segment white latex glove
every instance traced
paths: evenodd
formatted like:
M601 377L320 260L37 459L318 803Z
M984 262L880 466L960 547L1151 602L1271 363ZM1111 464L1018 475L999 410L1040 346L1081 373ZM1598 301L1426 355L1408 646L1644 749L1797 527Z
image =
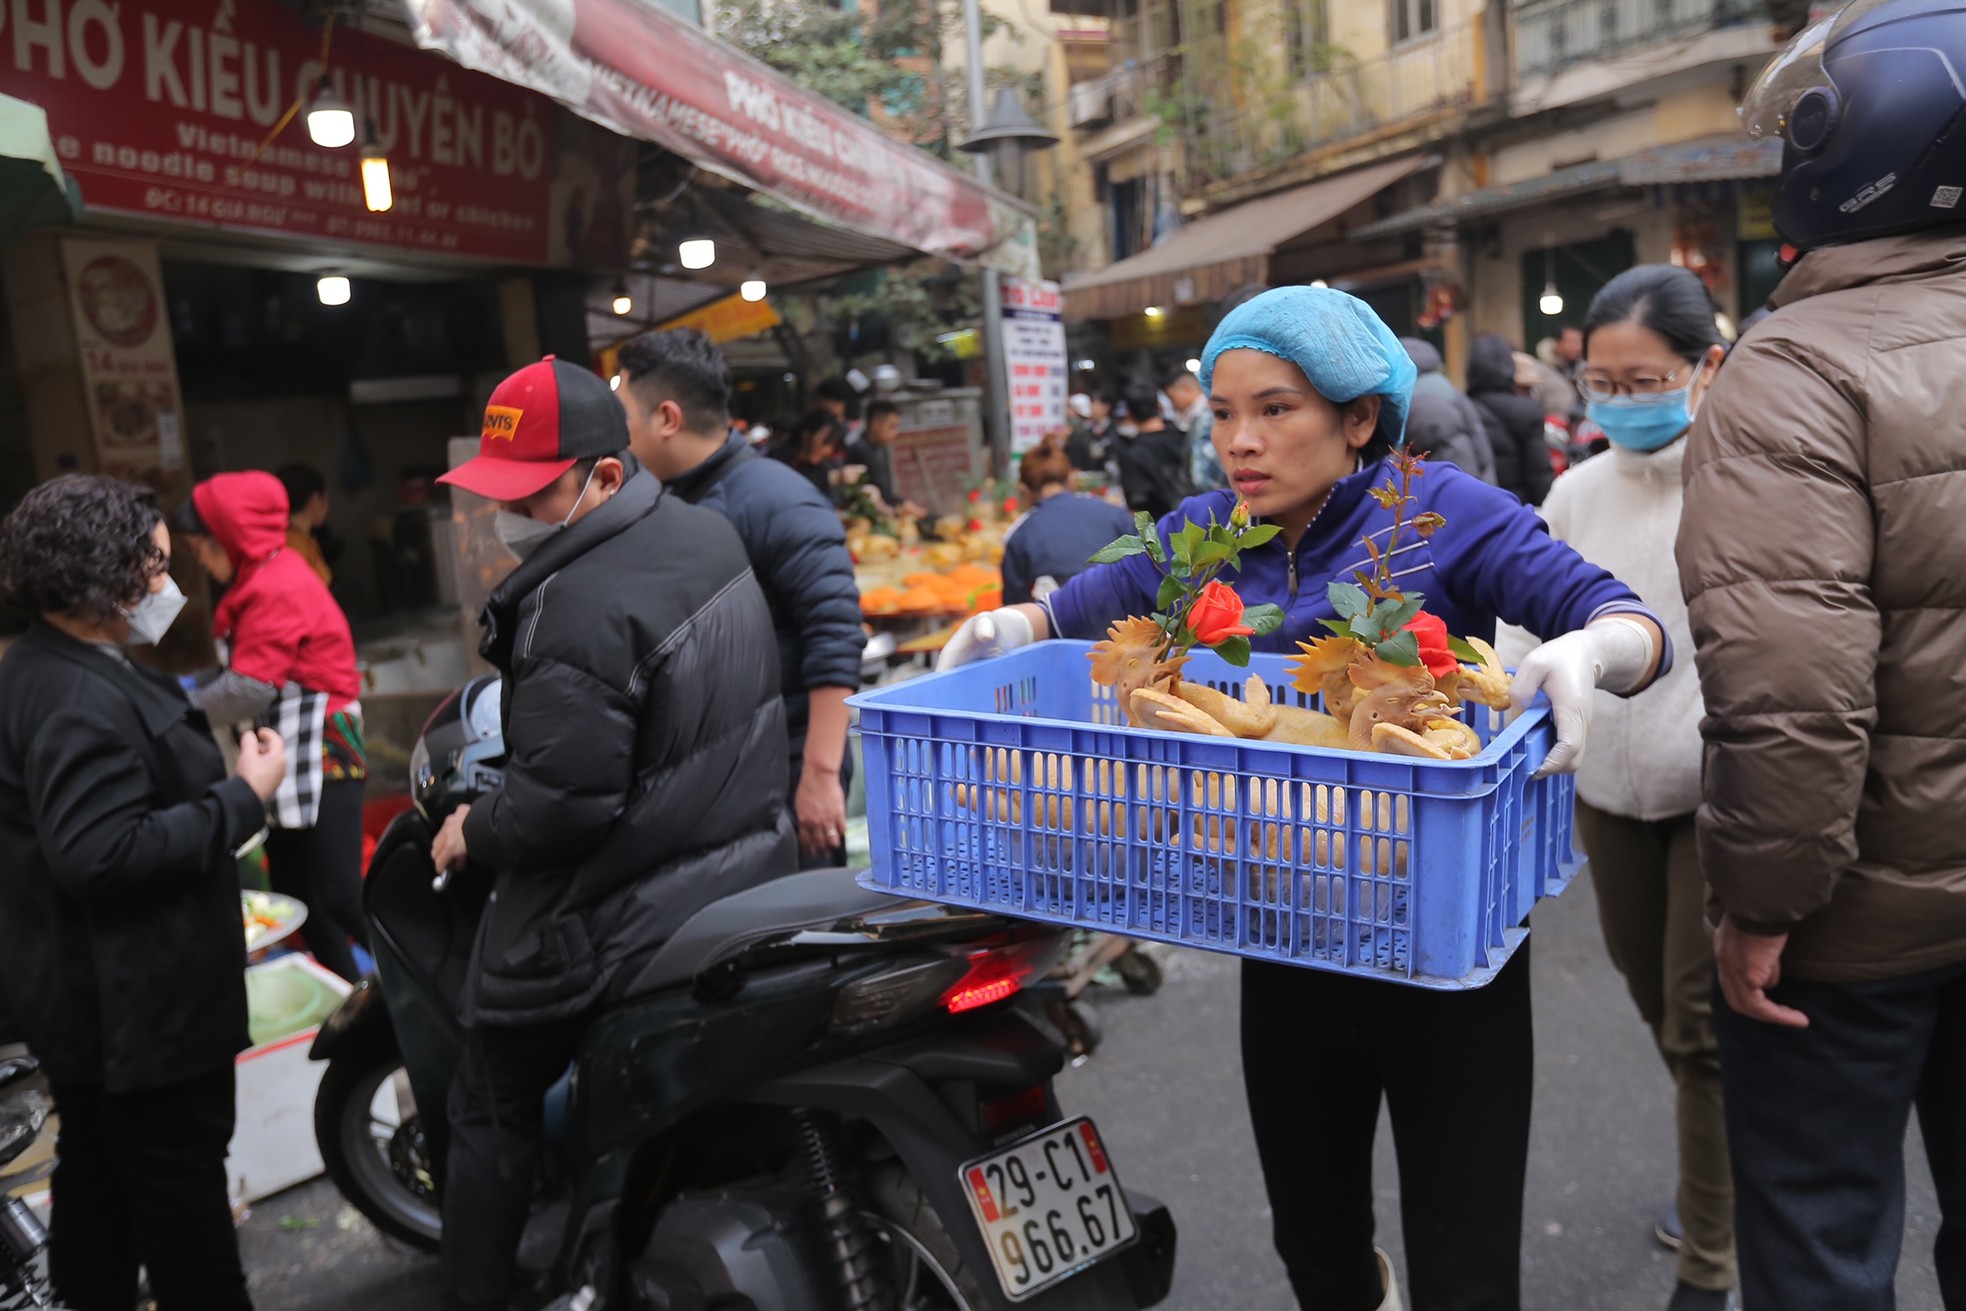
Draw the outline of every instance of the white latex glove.
M955 668L1032 644L1035 640L1034 629L1028 617L1013 607L974 615L963 623L941 652L937 662L937 672Z
M1549 699L1557 741L1535 777L1575 772L1582 759L1594 711L1595 691L1600 688L1614 692L1629 691L1650 672L1657 654L1649 629L1636 620L1612 615L1538 646L1523 659L1511 687L1511 702L1517 714L1530 707L1539 691Z

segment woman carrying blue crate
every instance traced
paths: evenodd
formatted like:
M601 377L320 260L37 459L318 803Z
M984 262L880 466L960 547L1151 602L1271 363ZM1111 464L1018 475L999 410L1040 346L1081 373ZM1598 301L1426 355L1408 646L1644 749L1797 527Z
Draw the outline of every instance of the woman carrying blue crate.
M1323 1311L1369 1311L1399 1305L1390 1266L1374 1246L1373 1141L1382 1102L1389 1108L1397 1149L1413 1311L1514 1311L1519 1305L1520 1236L1534 1071L1527 943L1485 988L1444 992L1259 960L1244 962L1242 1048L1249 1107L1275 1221L1275 1241L1300 1304ZM1335 615L1326 587L1370 566L1360 539L1392 522L1369 493L1387 482L1390 449L1401 440L1416 371L1397 338L1363 301L1323 287L1273 289L1228 314L1207 344L1200 378L1214 408L1213 440L1232 488L1191 498L1159 524L1164 537L1190 522L1227 521L1238 497L1282 534L1245 554L1234 585L1247 604L1282 606L1286 623L1253 647L1287 654ZM1670 668L1672 652L1661 625L1633 591L1550 536L1540 518L1511 495L1444 465L1414 481L1418 510L1438 512L1446 526L1399 552L1393 575L1455 634L1492 640L1499 619L1551 637L1523 659L1511 693L1519 707L1547 695L1558 739L1543 770L1572 772L1584 747L1596 688L1630 696ZM1161 575L1145 555L1087 569L1040 604L1015 606L970 619L947 646L944 669L1051 637L1098 639L1116 619L1152 612Z

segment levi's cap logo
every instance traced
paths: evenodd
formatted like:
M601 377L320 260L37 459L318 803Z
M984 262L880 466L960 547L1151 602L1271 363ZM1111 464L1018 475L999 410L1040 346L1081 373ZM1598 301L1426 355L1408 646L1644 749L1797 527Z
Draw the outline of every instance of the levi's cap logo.
M499 440L513 441L524 412L519 408L492 405L486 408L480 440L486 441Z

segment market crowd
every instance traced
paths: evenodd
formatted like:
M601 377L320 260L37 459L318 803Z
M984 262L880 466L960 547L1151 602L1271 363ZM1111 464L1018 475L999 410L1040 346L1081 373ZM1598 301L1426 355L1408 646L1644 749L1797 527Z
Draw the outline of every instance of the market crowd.
M1547 699L1559 739L1545 769L1572 771L1605 943L1675 1085L1679 1183L1655 1227L1678 1254L1670 1311L1885 1311L1904 1230L1904 1133L1915 1109L1944 1213L1934 1256L1947 1311L1966 1311L1966 832L1952 822L1966 790L1966 227L1930 199L1966 175L1955 67L1966 67L1966 19L1918 0L1867 0L1806 34L1747 96L1749 126L1784 133L1802 96L1837 89L1824 139L1788 148L1773 211L1792 264L1766 315L1732 341L1699 275L1667 264L1627 269L1538 354L1477 334L1457 388L1433 344L1397 337L1365 303L1329 287L1258 288L1230 300L1200 358L1080 392L1069 424L1021 460L1018 521L1002 545L1003 606L966 619L940 657L950 668L1049 637L1097 638L1114 619L1152 610L1159 577L1144 558L1086 563L1142 511L1168 531L1243 508L1281 533L1246 554L1237 590L1285 617L1255 648L1288 652L1333 614L1326 593L1385 512L1372 496L1400 444L1431 456L1417 496L1444 523L1414 565L1432 614L1510 651L1517 705ZM928 520L894 465L901 406L833 385L771 435L733 421L727 364L702 333L666 330L626 343L616 384L550 357L510 376L489 403L519 420L442 480L492 501L513 568L486 603L484 653L505 679L505 782L443 823L431 860L499 890L472 961L444 1200L446 1306L504 1308L541 1138L541 1101L589 1021L679 918L743 883L844 859L850 692L859 686L865 631L843 515ZM74 1311L128 1311L141 1266L162 1311L249 1307L225 1189L235 1056L247 1045L237 858L263 842L271 881L317 908L309 945L338 974L358 973L363 723L349 627L328 590L317 473L219 473L174 508L114 477L68 474L35 488L0 522L0 598L32 620L0 669L0 1003L46 1068L61 1114L51 1273ZM1247 961L1241 1012L1248 1100L1285 1273L1305 1308L1515 1311L1533 1072L1528 947L1482 989L1443 993ZM213 619L228 661L188 686L145 661L186 603L171 573L194 559L223 591ZM1406 1288L1374 1244L1372 1144L1383 1103L1400 1149ZM1886 167L1899 181L1858 207L1838 200ZM1278 1041L1315 1022L1318 1044Z

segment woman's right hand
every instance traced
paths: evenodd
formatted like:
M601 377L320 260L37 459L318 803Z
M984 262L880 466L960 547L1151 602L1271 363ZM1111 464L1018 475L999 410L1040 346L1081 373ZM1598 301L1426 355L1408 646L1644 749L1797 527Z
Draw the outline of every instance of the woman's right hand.
M1043 608L1029 604L1020 604L974 615L962 624L944 647L937 661L937 672L955 668L1032 644L1049 636L1049 624Z
M263 802L271 799L284 779L286 772L286 747L279 733L270 728L261 728L240 738L235 774L246 782Z

